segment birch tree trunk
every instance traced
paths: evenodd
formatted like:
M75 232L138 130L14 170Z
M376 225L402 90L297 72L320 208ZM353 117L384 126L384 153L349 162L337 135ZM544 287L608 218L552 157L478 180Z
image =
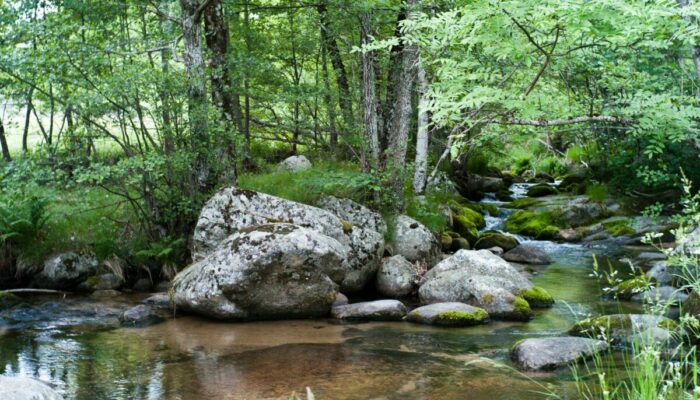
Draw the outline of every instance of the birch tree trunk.
M210 167L208 159L209 142L207 116L207 107L206 74L203 54L201 21L202 5L198 0L180 0L182 15L181 21L184 50L183 58L188 78L188 112L191 147L195 156L190 185L191 194L201 193L207 186L210 178Z
M362 82L363 104L364 126L366 145L363 150L363 170L366 172L377 168L380 154L380 149L378 127L376 90L375 75L375 61L372 52L362 52ZM371 14L367 12L360 13L361 31L361 39L362 45L368 44L370 40L371 28Z
M425 191L427 176L427 162L428 156L429 134L428 123L429 125L429 116L427 111L428 93L428 82L425 69L419 59L417 63L417 81L419 89L418 120L415 163L415 168L413 182L413 189L416 194L421 194Z

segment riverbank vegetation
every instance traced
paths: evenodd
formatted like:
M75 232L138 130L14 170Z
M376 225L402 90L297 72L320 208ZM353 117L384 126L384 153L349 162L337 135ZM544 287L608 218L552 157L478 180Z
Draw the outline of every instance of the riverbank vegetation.
M698 4L683 0L498 1L488 0L317 0L179 0L124 1L95 0L0 0L0 288L26 286L49 256L67 252L94 254L101 264L107 262L132 286L141 279L167 282L192 261L193 233L203 205L221 188L235 186L314 206L325 195L351 199L376 211L388 222L405 213L429 229L447 253L466 248L489 249L515 240L501 232L481 232L500 209L479 200L502 201L509 210L501 230L535 239L574 242L635 239L656 232L653 240L677 244L698 225L697 184L700 180L700 37ZM646 346L630 357L652 370L631 368L645 383L677 371L662 359L645 360ZM684 266L683 284L675 286L684 293L698 293L697 260L668 261ZM664 387L642 388L643 383L612 391L609 398L647 398ZM512 183L540 183L513 199ZM286 163L299 155L311 165ZM592 398L610 389L590 390ZM670 260L684 253L665 252ZM381 233L391 242L392 229ZM686 358L683 367L698 368Z

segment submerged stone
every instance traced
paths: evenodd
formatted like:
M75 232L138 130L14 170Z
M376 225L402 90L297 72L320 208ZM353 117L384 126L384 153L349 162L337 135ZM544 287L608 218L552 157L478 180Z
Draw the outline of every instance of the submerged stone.
M528 371L546 371L569 366L571 363L591 357L597 353L608 349L608 344L604 341L578 337L552 337L550 338L536 338L526 339L516 344L511 353L513 359L520 369Z
M406 314L406 308L404 304L396 300L380 300L374 301L356 303L333 307L331 311L332 317L337 319L348 320L377 321L392 321L401 320Z

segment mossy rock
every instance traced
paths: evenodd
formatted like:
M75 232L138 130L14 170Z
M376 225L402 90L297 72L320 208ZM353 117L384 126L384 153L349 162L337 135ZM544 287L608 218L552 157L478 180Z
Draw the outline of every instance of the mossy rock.
M622 282L613 288L612 292L618 299L627 300L631 299L635 295L643 292L648 289L650 284L648 280L644 276L640 276Z
M487 312L481 308L477 308L475 312L446 311L438 314L436 318L436 325L457 325L464 326L480 324L487 320L489 316Z
M468 240L471 244L475 244L478 239L478 230L485 225L485 221L482 215L472 209L465 207L453 207L453 229L462 237Z
M637 232L629 226L629 220L624 219L601 223L602 225L606 232L607 232L614 237L624 236L625 235L630 236L635 234Z
M532 308L547 308L551 307L554 303L554 298L543 288L536 286L531 287L533 288L522 290L518 295L527 301Z
M461 250L470 250L471 246L468 240L464 238L459 237L457 238L453 238L450 250L455 252Z
M664 317L652 315L634 314L615 314L589 318L578 322L568 331L570 335L597 338L605 338L614 342L630 342L630 339L635 335L658 328L671 332L676 330L679 325L674 321Z
M555 187L545 184L539 184L530 188L527 193L527 197L541 197L558 194L559 192Z
M505 205L504 207L514 209L524 209L534 207L540 205L542 201L534 198L528 197L515 200Z
M509 318L515 320L527 321L533 318L533 313L530 305L527 300L523 299L522 297L516 296L514 302L513 301L514 309L513 313Z
M451 250L453 242L453 238L448 233L444 232L441 235L440 242L441 240L441 246L443 251L447 251Z
M17 296L11 293L8 293L4 291L0 291L0 311L11 308L20 303L21 299Z
M482 229L485 225L485 220L482 214L480 209L475 209L471 206L467 205L459 205L453 202L450 206L453 214L453 218L458 218L464 221L468 221L472 223L477 229Z
M508 251L518 246L519 242L515 238L501 233L493 232L484 234L479 238L474 247L479 250L484 249L489 249L495 247L499 247L505 251Z
M509 190L506 189L498 191L495 195L496 199L501 200L499 201L509 202L513 201L513 199Z
M406 320L417 323L441 326L459 327L470 326L486 323L489 319L489 315L484 309L462 303L454 302L448 302L444 303L436 303L420 307L413 310L407 314Z
M506 220L505 225L506 230L511 233L520 234L542 240L549 240L558 238L559 233L559 229L552 221L549 213L540 213L524 210L513 212Z
M567 174L562 177L559 187L567 191L571 186L575 185L584 184L589 180L585 174L579 174L573 173L571 174Z

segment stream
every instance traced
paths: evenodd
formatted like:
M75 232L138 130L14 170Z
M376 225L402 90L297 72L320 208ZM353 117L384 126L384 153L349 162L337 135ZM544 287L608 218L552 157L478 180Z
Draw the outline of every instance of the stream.
M519 339L562 335L576 321L589 315L620 312L620 304L602 299L599 281L590 276L594 254L617 264L619 259L639 250L610 244L591 247L518 238L522 241L545 250L554 261L551 265L534 268L532 282L546 289L557 301L553 308L536 311L536 317L528 323L495 321L483 326L463 328L441 328L400 322L344 323L328 320L279 321L244 323L221 323L190 316L181 317L145 328L120 328L114 319L114 313L140 301L144 296L131 295L110 299L97 299L81 296L33 298L44 312L28 312L4 321L0 316L0 374L30 376L49 383L67 399L91 400L222 399L286 399L294 392L301 394L310 386L317 399L419 399L522 400L547 398L542 391L553 391L565 399L578 399L570 370L524 375L515 371L509 357L509 350ZM487 229L500 229L509 210L501 208L500 215L487 217ZM511 188L515 198L521 197L527 188L517 184ZM484 201L501 205L489 195Z

